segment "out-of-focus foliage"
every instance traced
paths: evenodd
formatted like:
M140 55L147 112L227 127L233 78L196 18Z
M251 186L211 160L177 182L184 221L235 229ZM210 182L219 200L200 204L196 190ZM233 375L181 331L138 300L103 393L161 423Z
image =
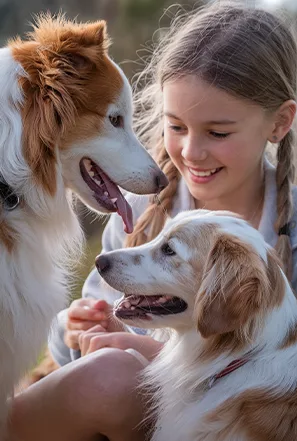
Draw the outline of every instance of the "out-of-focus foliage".
M3 46L7 39L17 35L24 35L30 28L29 23L33 21L34 15L44 11L48 11L55 13L62 11L71 19L76 18L81 21L104 19L108 22L108 29L113 41L111 53L117 62L121 62L127 60L134 60L136 56L136 50L146 43L151 37L153 33L159 26L159 19L164 13L165 9L173 3L169 0L88 0L84 1L78 0L0 0L0 42ZM188 8L201 4L204 0L181 0L178 3ZM126 63L122 66L128 76L132 71L130 64ZM165 16L162 21L162 25L168 24L170 18Z

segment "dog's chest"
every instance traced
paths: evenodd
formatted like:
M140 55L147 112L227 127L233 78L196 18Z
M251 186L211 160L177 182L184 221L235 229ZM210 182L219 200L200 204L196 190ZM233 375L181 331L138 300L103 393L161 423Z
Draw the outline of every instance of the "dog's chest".
M52 321L58 312L66 306L67 296L65 284L61 283L64 275L59 268L51 268L50 272L46 266L47 271L42 271L42 266L40 263L38 278L27 270L21 279L22 283L9 284L10 290L6 290L3 282L1 286L2 303L0 326L0 335L2 338L0 344L0 350L2 362L2 372L7 366L6 381L11 385L16 382L23 373L34 365L46 340Z
M195 380L183 382L187 371L189 372L190 368L186 369L182 372L176 364L176 370L171 367L170 378L170 383L163 375L163 383L160 381L162 391L159 396L158 417L155 432L153 436L152 441L226 441L245 441L245 439L234 433L229 433L227 440L223 435L226 426L223 420L211 428L206 422L208 414L213 412L229 395L231 387L222 387L224 379L214 386L207 380L194 387ZM169 372L165 373L163 369L163 374L169 377Z
M220 421L211 426L207 421L207 415L210 410L206 410L204 407L203 400L200 402L193 402L189 403L180 397L180 401L175 406L168 410L161 411L156 424L156 429L151 441L224 441L247 441L247 440L244 434L238 432L237 427L226 427L225 421ZM212 410L215 411L215 405Z
M200 441L197 429L199 426L204 414L202 402L206 392L206 383L200 386L191 392L175 385L179 384L175 382L171 386L167 385L163 390L162 397L159 403L159 415L156 426L156 430L151 441L180 441ZM201 440L205 440L206 433L204 432L201 436Z

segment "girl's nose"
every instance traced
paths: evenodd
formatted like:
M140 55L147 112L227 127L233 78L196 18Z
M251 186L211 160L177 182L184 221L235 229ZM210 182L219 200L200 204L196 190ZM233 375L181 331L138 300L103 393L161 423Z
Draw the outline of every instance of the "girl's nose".
M205 161L208 155L207 149L204 147L197 137L188 137L185 141L181 154L184 159L189 162Z

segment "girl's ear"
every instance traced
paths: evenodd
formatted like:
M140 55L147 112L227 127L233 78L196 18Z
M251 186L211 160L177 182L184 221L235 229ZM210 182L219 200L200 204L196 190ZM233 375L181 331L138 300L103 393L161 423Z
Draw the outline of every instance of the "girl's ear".
M275 111L274 116L274 125L268 140L273 143L280 142L284 138L291 128L293 123L296 112L297 106L295 100L287 100Z

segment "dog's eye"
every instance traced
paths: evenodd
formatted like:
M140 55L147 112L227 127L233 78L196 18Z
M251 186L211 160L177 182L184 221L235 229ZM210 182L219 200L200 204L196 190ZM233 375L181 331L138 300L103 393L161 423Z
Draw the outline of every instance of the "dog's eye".
M18 207L19 203L20 205L20 200L19 196L15 194L13 190L6 182L3 178L1 179L0 180L0 200L2 200L4 209L8 211L11 211Z
M122 128L124 126L123 117L120 115L110 115L109 118L111 124L116 128Z
M20 203L20 199L17 195L13 194L10 194L4 201L4 206L6 210L11 211L15 209Z
M170 244L164 244L161 249L162 253L166 255L171 256L176 254L174 250L168 245Z

